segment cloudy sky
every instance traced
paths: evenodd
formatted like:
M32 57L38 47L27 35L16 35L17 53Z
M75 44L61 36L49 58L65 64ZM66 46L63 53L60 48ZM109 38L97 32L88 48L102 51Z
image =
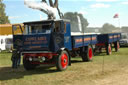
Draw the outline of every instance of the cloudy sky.
M62 13L71 12L78 12L83 14L86 19L87 19L89 23L89 27L101 27L104 23L108 23L112 24L116 26L119 26L120 23L120 26L128 26L128 0L59 0L59 7ZM37 10L34 10L30 8L27 8L24 4L24 0L4 0L4 2L6 5L6 12L10 19L11 23L22 23L28 21L40 20L40 18L45 19L47 18L46 14ZM116 14L119 14L119 18L114 18L112 17ZM37 2L42 1L40 0L36 0Z

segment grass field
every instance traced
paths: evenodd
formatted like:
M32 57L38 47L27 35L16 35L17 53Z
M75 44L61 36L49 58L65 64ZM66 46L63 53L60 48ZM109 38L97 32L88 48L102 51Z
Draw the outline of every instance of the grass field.
M24 70L23 66L22 66L15 70L11 68L11 63L10 59L11 55L10 53L0 53L0 85L128 85L128 48L121 48L119 52L115 52L113 51L112 55L109 56L104 53L101 54L93 57L93 61L91 62L82 62L81 58L73 58L72 61L72 66L69 66L67 70L62 72L57 72L55 67L45 69L42 67L37 68L37 69L32 71L28 71ZM103 62L103 58L104 60L104 65Z

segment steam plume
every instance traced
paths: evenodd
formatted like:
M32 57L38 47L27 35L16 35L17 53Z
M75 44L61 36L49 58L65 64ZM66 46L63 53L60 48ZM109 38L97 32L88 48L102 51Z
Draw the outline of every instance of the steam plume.
M79 30L82 31L82 29L81 20L79 16L77 14L78 24Z
M53 19L55 19L56 18L57 8L54 8L48 5L47 3L43 2L37 3L39 2L35 2L35 0L30 0L32 1L28 0L24 0L24 4L30 8L39 10L43 12L48 15L48 18Z

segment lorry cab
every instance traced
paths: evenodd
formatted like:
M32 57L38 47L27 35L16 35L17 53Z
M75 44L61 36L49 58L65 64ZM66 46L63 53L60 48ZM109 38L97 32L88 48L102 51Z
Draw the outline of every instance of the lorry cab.
M20 25L13 25L13 45L14 49L20 51L23 56L23 64L25 69L28 70L34 69L37 65L42 64L49 64L56 65L57 69L60 70L65 70L70 63L70 58L69 51L72 49L71 40L70 22L66 20L60 19L62 20L48 20L32 22L25 22L24 25L24 32L22 29ZM22 32L21 34L15 34L15 31L19 29L20 28Z
M70 25L69 21L65 20L43 20L45 21L29 22L25 22L24 24L25 28L23 34L17 35L14 34L14 48L17 49L27 52L25 51L45 51L56 52L62 48L66 48L71 49L72 45L71 47L71 38ZM16 29L16 26L14 26L12 27Z

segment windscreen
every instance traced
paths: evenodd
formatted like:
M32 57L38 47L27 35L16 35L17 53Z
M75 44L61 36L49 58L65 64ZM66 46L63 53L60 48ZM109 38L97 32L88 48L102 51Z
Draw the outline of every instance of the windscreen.
M25 25L26 34L47 34L51 33L51 25L49 24L35 24L33 25Z

